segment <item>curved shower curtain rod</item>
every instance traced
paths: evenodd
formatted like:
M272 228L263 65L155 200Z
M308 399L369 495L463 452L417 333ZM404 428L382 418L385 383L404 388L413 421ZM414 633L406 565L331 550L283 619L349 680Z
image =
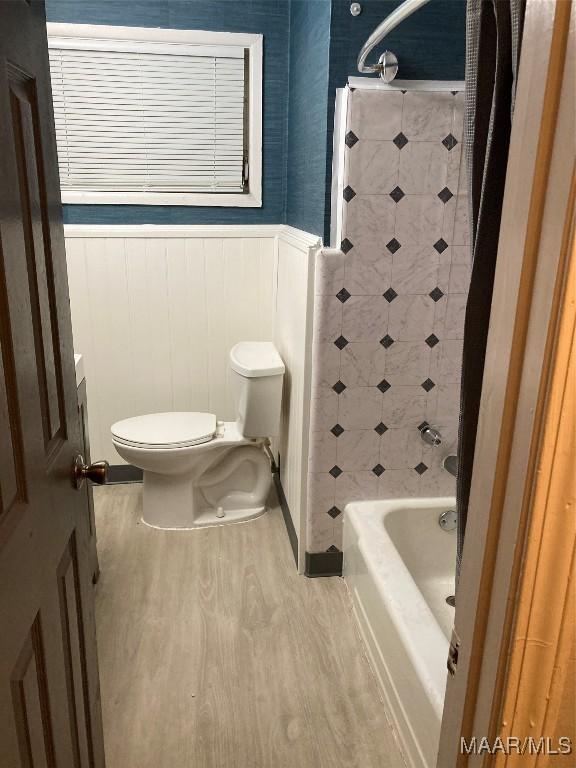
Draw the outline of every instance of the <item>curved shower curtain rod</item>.
M398 61L395 55L389 51L385 51L380 57L377 64L371 65L365 65L366 58L375 46L379 44L383 39L405 19L431 0L404 0L404 2L391 13L378 25L365 42L359 54L357 61L358 71L362 73L376 72L388 83L395 78L398 68Z

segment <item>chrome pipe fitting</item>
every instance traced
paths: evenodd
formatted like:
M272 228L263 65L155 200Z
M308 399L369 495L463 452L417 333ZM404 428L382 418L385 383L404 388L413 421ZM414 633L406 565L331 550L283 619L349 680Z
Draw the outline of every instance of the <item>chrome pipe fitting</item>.
M418 428L422 439L426 444L435 447L441 445L442 441L442 435L436 427L432 426L425 422Z
M456 455L450 454L443 459L442 465L445 470L454 477L457 477L458 460Z

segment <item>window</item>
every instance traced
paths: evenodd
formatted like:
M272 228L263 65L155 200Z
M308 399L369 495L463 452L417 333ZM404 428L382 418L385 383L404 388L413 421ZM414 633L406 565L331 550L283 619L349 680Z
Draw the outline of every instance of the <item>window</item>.
M62 199L66 203L243 206L261 206L261 111L262 35L84 25L48 24L48 39Z

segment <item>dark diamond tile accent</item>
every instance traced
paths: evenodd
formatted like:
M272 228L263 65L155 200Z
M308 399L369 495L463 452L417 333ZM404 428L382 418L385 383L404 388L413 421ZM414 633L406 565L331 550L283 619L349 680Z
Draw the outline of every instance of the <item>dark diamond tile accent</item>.
M350 298L351 294L344 288L336 294L336 297L343 303L344 303Z
M420 462L415 468L414 466L415 471L420 475L427 471L428 467L422 462Z
M445 295L439 287L435 287L429 294L430 298L432 298L434 302L437 302Z
M378 389L383 393L387 391L391 386L389 382L385 379L383 379L377 386Z
M444 251L448 248L448 244L446 242L443 238L440 238L439 240L434 243L433 247L436 249L438 253L442 253Z
M445 146L448 151L450 151L458 144L458 140L450 133L442 140L442 144Z
M400 242L395 238L391 239L386 245L387 249L393 254L397 251L398 251L401 246Z
M334 342L335 346L337 346L341 351L348 343L347 339L341 335Z
M345 431L343 427L339 424L337 424L332 427L330 431L334 436L338 437Z
M439 340L435 334L431 334L425 340L425 342L431 349L439 343Z
M374 468L373 466L372 472L378 477L384 473L385 469L381 464L377 464Z
M382 422L380 422L374 429L379 435L383 435L388 429L388 427Z
M340 249L341 249L344 254L346 254L353 248L353 244L348 238L344 238L341 243Z
M334 545L332 545L325 551L330 552L340 552L340 550Z
M383 295L383 296L390 304L398 295L394 289L390 287L390 288L385 291Z
M346 186L343 191L343 197L346 202L349 202L356 196L356 192L350 186Z
M453 193L446 187L445 187L437 194L440 199L444 204L448 202L453 196Z
M331 516L334 519L340 515L342 511L338 508L338 507L335 506L331 507L327 512L327 514Z
M432 390L435 386L435 383L429 378L427 378L421 385L424 390L428 392Z
M346 388L346 385L340 380L334 384L332 388L337 394L341 394Z
M380 342L384 348L388 349L394 342L394 340L390 335L386 334L380 341Z
M345 142L348 147L351 148L359 141L358 137L351 131L350 131L346 134L345 138Z
M397 203L405 196L405 194L397 185L392 191L389 196Z
M400 149L402 149L408 142L408 140L405 135L401 132L396 135L396 136L393 140L394 144Z
M336 478L341 474L343 470L341 469L336 465L330 469L329 472L334 478Z
M429 424L427 421L423 421L418 427L418 430L421 431L430 425Z

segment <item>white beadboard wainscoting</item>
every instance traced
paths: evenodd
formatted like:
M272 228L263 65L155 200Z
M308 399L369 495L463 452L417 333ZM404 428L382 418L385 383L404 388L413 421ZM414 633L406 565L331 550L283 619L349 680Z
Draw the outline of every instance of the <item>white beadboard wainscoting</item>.
M122 464L110 440L110 425L117 420L144 413L179 410L212 411L219 419L232 420L235 414L228 379L228 352L240 340L275 340L287 367L283 431L277 446L281 454L282 482L302 552L305 511L307 452L311 367L311 314L313 302L313 264L318 238L286 226L242 226L66 225L65 234L75 351L84 355L88 398L89 427L92 457Z
M278 451L280 455L280 479L288 504L299 543L298 566L300 573L305 569L305 557L308 459L312 366L312 327L314 307L314 280L315 258L320 245L319 239L292 229L286 228L278 238L277 261L277 287L274 340L286 365L283 400L281 436L278 442Z

